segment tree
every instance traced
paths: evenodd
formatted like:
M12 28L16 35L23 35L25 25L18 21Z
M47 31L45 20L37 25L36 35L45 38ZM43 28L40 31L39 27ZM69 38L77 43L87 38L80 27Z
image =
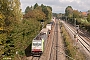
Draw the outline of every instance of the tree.
M90 10L86 11L89 13L90 13Z
M90 21L90 12L87 16L87 19L89 23Z
M30 10L29 11L29 12L24 15L24 18L36 18L38 20L42 19L41 20L43 19L44 21L46 18L50 20L52 15L52 8L49 6L44 6L42 3L41 6L38 6L37 2L34 6L34 9Z
M6 34L4 39L1 40L3 42L3 46L4 46L4 54L5 56L13 56L15 52L15 49L14 48L12 48L12 46L15 47L14 45L13 37L10 36L11 32L14 28L15 25L17 25L21 20L22 19L22 13L20 8L20 0L0 0L0 12L1 13L0 16L2 16L2 17L0 17L1 19L0 19L0 24L2 24L5 29L5 31L6 31L5 34ZM14 50L14 53L13 52L12 50ZM3 21L1 22L1 21ZM8 32L6 33L6 32Z
M51 20L52 14L52 10L48 5L47 7L47 12L48 10L47 18Z
M45 5L41 4L41 7L44 8L44 6Z
M73 10L73 17L75 18L79 18L79 14L78 10Z
M90 10L88 10L87 19L90 23Z
M20 4L21 6L20 0L13 0L13 7L12 5L13 9L13 13L15 21L18 22L22 19L23 15L22 14Z
M29 11L26 15L25 13L24 18L33 18L37 20L40 20L45 19L45 15L43 11L42 12L41 7L39 7L31 11Z
M28 5L25 10L25 13L28 13L30 9L30 7Z
M3 30L3 28L5 24L4 21L5 17L0 11L0 26Z
M0 10L3 15L4 15L5 19L3 20L4 24L3 26L5 29L6 31L6 27L9 26L10 26L11 23L10 22L11 19L10 18L9 20L10 16L14 16L12 14L12 6L11 8L12 4L12 1L6 0L0 0Z
M57 17L57 13L53 13L53 15L52 13L53 17Z
M71 6L67 6L69 7L66 7L65 12L65 16L69 17L69 18L73 17L73 10Z
M48 6L47 7L52 11L52 7Z
M38 6L37 2L34 6L34 9L38 7Z
M46 15L46 17L47 19L51 19L52 13L51 8L48 6L44 6L42 9L42 10Z
M0 10L5 17L4 21L5 23L4 28L5 26L6 30L10 29L8 30L12 29L8 27L12 26L13 23L17 23L21 20L22 16L22 15L20 7L20 1L18 0L0 0L0 5L1 3Z

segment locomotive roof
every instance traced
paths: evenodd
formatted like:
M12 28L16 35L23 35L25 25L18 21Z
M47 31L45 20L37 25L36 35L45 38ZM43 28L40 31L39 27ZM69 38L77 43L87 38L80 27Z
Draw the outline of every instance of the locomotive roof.
M51 24L47 24L47 26L51 26Z
M46 37L46 33L40 32L42 33L40 33L33 39L36 40L40 40L44 39L45 41Z
M40 32L47 32L49 30L47 28L43 28Z

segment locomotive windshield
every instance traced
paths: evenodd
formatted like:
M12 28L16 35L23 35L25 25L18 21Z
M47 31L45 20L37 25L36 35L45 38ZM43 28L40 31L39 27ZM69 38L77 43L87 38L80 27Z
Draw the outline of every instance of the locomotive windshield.
M33 43L33 46L41 46L41 43Z

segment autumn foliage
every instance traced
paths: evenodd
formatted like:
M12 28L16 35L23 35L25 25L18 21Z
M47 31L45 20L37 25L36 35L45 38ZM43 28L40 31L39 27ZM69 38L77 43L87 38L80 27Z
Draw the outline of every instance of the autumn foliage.
M41 20L50 19L52 15L52 8L49 6L44 6L43 4L40 6L39 7L37 3L33 6L35 7L30 6L32 7L27 6L25 11L26 11L24 16L23 17L27 19L28 18L33 18L37 20Z

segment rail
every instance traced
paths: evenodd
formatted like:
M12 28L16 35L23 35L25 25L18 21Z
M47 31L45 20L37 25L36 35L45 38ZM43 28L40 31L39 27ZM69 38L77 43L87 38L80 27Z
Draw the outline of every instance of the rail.
M90 44L85 41L80 35L78 35L79 39L78 40L83 47L90 53ZM69 32L70 30L72 34L75 35L76 33L76 32L71 30L65 23L64 26L69 29Z

